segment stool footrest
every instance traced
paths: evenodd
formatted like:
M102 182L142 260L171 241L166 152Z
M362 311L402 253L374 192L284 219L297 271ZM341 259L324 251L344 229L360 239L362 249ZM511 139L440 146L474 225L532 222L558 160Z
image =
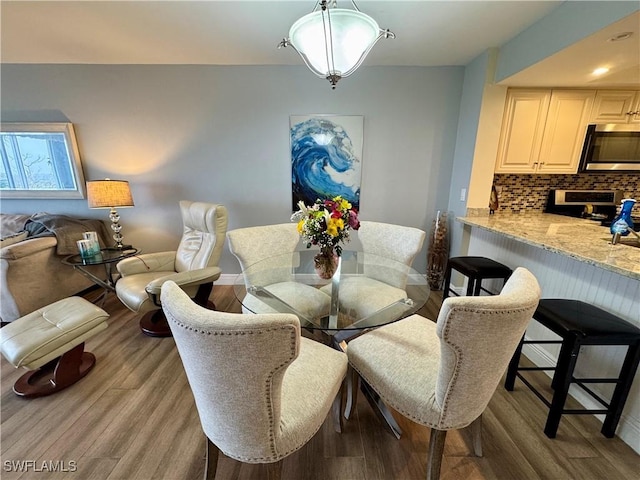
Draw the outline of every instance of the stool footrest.
M601 404L603 406L607 408L607 412L611 407L610 403L601 397L596 393L578 381L575 382L575 383L595 400Z
M621 382L622 381L618 378L574 378L571 382L578 383L592 383L613 384L617 384Z
M556 367L520 367L519 366L518 371L552 371L556 370Z
M564 414L571 414L575 415L584 414L607 414L609 410L605 409L563 409L562 412Z
M551 402L546 399L526 378L519 373L516 373L516 375L524 384L526 386L549 408L551 407Z

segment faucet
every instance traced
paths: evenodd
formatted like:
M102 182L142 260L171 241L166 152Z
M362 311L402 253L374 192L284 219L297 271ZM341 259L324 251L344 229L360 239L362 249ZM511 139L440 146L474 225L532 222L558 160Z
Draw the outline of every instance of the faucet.
M616 245L620 241L621 233L617 232L613 234L612 239L612 245ZM640 242L640 235L627 225L626 230L630 233L632 233Z

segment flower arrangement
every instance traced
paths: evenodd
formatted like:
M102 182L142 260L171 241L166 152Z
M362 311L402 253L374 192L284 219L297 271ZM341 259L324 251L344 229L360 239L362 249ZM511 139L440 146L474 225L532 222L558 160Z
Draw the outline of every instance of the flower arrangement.
M357 212L348 201L339 196L324 200L317 199L314 204L308 207L302 201L298 202L299 210L292 215L291 220L298 222L297 228L302 238L306 240L308 249L313 245L319 246L322 252L328 253L334 250L340 256L343 248L338 243L349 241L349 229L359 230L360 225Z

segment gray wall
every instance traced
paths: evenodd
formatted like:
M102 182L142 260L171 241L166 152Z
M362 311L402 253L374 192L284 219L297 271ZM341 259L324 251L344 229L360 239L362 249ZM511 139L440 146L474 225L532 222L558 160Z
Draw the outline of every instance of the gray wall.
M361 218L413 226L428 230L436 210L447 206L448 201L464 69L460 67L363 67L332 91L327 81L317 79L304 67L125 66L71 65L2 65L1 89L2 122L31 121L70 121L75 127L87 180L107 178L130 180L136 207L120 210L124 239L147 252L176 248L181 230L177 201L185 199L223 203L229 208L230 228L288 222L291 212L290 168L288 127L289 115L315 113L365 115L361 210ZM89 210L85 200L4 200L1 205L2 213L48 212L107 219L107 210ZM226 247L221 263L224 273L239 273L238 263ZM426 247L413 265L421 271L426 269Z

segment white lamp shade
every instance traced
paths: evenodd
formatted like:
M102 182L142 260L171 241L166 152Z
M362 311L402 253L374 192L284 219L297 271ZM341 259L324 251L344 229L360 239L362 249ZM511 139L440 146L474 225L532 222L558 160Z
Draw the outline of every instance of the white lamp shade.
M290 41L293 46L303 58L307 64L318 76L325 77L331 74L336 74L345 77L352 73L362 62L382 33L376 21L364 13L352 10L334 8L329 11L330 23L326 12L321 10L313 12L301 18L292 25L289 34Z
M133 207L134 205L128 181L118 180L107 180L89 181L86 183L88 204L89 208Z

